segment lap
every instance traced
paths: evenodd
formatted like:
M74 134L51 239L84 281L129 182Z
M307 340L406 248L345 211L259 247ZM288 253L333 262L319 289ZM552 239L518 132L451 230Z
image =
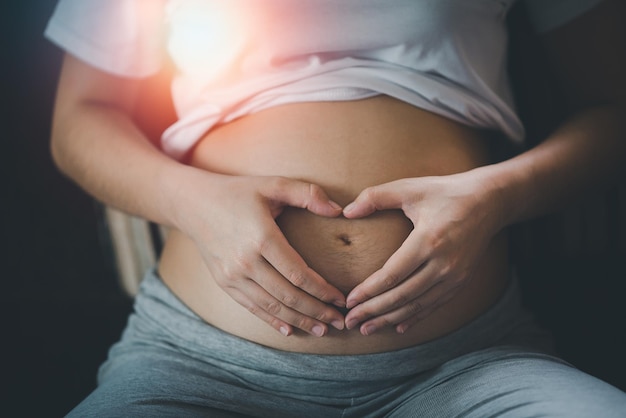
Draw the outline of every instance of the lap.
M230 370L196 359L174 349L170 350L159 347L145 347L145 350L118 354L114 367L108 368L97 389L70 413L67 417L121 417L132 416L242 418L255 416L285 418L293 416L291 411L298 410L311 412L321 411L322 416L328 416L324 408L262 390L249 383Z
M124 361L120 361L94 393L75 409L70 416L89 417L137 416L286 417L298 416L315 417L395 417L399 418L422 417L483 417L487 416L518 417L540 416L557 417L620 417L626 414L626 394L619 390L551 356L510 347L483 350L466 355L418 375L399 385L360 397L344 397L339 393L325 403L292 397L288 394L272 391L272 379L268 375L267 388L260 388L242 379L230 370L213 366L174 351L149 349L140 354L130 352Z
M208 326L191 313L155 278L144 282L143 296L137 298L136 313L132 315L122 340L112 348L109 359L101 369L98 388L69 415L82 417L143 416L279 417L432 417L461 416L474 417L495 416L521 417L536 416L626 416L626 394L601 381L583 373L554 357L538 352L542 344L533 343L534 350L519 347L520 342L536 341L534 328L514 316L496 327L482 322L429 344L399 351L359 356L327 356L282 352L245 341ZM489 320L496 322L507 315L500 313ZM481 341L482 348L474 348L476 341Z

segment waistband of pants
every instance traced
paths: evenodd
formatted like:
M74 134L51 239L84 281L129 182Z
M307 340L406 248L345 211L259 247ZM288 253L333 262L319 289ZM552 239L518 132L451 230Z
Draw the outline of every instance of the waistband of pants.
M503 295L490 309L459 329L440 338L413 347L382 353L351 355L324 355L287 352L260 345L222 331L206 323L178 299L159 278L155 270L151 270L145 277L135 303L135 311L125 332L125 338L132 338L133 330L141 328L141 335L152 334L194 357L221 364L227 364L233 368L261 373L265 376L273 374L301 379L328 379L331 375L333 381L349 382L401 378L426 371L464 354L498 345L515 345L525 340L542 334L538 333L531 316L522 306L518 283L514 275Z

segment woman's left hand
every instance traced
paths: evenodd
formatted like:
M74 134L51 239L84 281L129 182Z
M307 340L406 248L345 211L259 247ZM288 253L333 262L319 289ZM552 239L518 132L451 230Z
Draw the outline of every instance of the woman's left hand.
M387 261L382 268L375 272L350 292L347 298L347 307L351 309L346 317L346 327L353 330L359 323L361 334L368 335L384 327L395 326L397 332L401 333L451 299L471 279L472 273L482 254L495 234L503 227L498 191L494 183L482 177L475 170L464 173L444 176L403 179L364 189L354 201L343 210L346 218L362 218L378 210L399 209L412 221L414 228L401 246Z

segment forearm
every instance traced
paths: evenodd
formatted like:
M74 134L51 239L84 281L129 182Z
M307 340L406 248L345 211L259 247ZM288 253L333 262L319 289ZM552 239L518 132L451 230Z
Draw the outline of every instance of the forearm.
M498 200L499 211L502 215L502 227L557 210L573 202L591 189L597 187L605 187L623 171L626 158L626 109L622 106L607 106L594 108L580 112L569 119L539 145L509 160L479 169L479 173L485 178L494 191L493 197Z
M66 109L58 110L54 122L51 145L53 157L60 170L98 200L122 210L168 226L175 224L176 215L174 206L177 180L186 169L190 169L166 156L152 144L148 140L133 123L126 112L109 105L97 103L83 102Z

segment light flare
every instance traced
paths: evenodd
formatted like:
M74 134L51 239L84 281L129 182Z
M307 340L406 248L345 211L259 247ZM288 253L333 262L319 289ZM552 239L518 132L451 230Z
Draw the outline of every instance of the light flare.
M215 79L223 75L225 70L240 56L247 37L247 26L244 19L245 15L237 7L225 1L193 1L184 3L170 13L170 36L168 48L170 54L180 71L188 75L201 77L207 79Z

